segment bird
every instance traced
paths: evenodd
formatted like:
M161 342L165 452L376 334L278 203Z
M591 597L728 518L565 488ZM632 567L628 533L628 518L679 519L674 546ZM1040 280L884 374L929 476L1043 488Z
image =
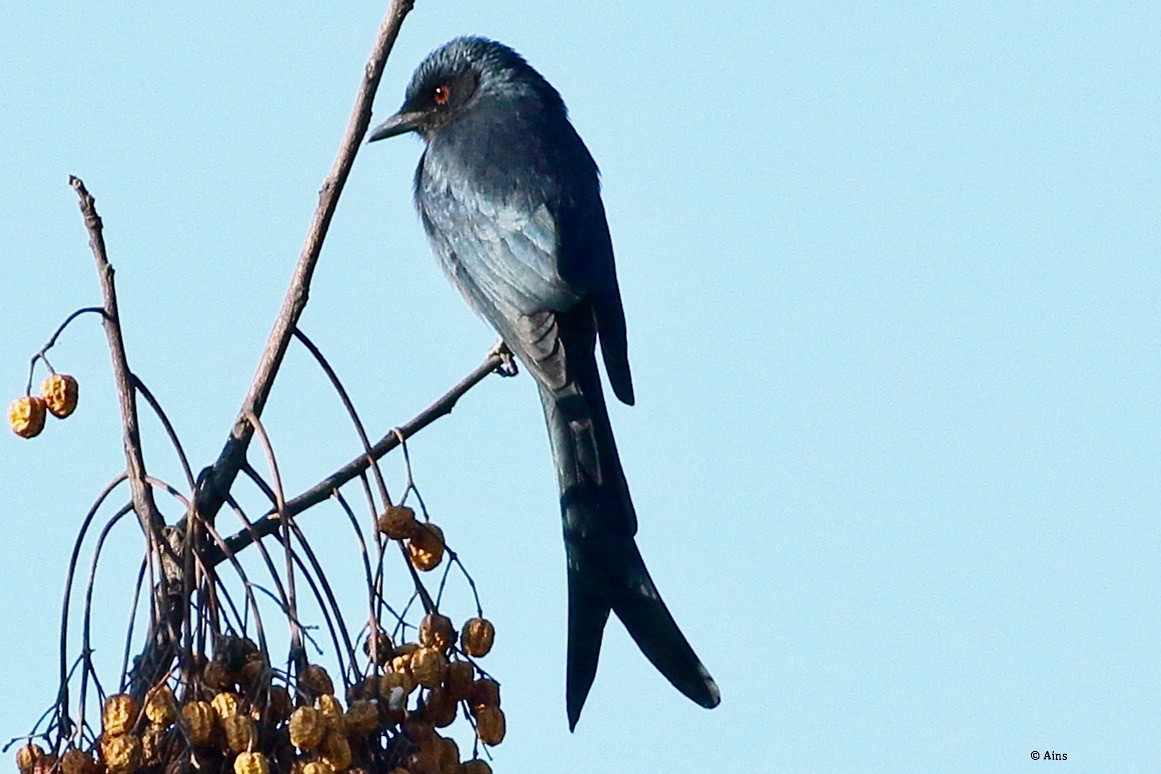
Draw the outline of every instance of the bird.
M603 635L610 612L615 613L645 656L679 691L706 709L719 705L720 691L664 604L636 544L637 520L605 403L596 355L597 340L613 395L629 406L635 399L628 357L626 323L596 163L572 124L560 93L512 48L481 36L456 37L428 55L413 73L401 108L369 133L367 142L414 132L426 143L413 180L415 204L436 260L470 306L497 331L503 343L537 382L558 481L566 558L568 595L566 677L566 708L570 730L574 730L595 678Z

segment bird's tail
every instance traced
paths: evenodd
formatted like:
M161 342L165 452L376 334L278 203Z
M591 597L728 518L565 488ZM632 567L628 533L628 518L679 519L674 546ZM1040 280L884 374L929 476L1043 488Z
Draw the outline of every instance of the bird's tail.
M595 676L604 628L611 610L616 613L645 656L678 690L703 707L712 708L720 702L720 690L692 649L663 602L635 543L636 519L617 451L601 388L600 378L591 349L569 353L569 379L562 389L553 390L541 385L541 396L559 483L567 562L569 604L566 702L570 728L574 728Z

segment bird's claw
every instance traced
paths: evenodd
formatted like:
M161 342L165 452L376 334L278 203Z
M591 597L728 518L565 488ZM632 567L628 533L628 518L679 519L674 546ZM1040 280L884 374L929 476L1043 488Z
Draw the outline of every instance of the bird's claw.
M498 356L501 361L495 370L498 375L505 377L515 377L519 372L518 367L515 359L511 351L501 338L489 353L489 356Z

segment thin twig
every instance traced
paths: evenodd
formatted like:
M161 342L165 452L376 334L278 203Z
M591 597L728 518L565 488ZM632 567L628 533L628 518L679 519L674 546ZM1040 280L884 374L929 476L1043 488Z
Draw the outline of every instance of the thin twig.
M414 0L391 0L363 75L363 79L336 160L320 191L318 204L288 290L252 383L229 436L198 497L197 510L205 520L213 520L241 466L254 431L247 415L261 415L295 328L307 303L310 282L340 196L370 122L373 100L386 62L404 19L414 5Z

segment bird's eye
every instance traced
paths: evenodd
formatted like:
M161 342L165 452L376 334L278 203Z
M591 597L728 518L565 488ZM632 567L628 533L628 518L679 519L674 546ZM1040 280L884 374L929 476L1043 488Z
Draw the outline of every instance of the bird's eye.
M434 102L438 105L444 105L448 103L450 96L450 88L446 85L439 85L433 90L432 97Z

